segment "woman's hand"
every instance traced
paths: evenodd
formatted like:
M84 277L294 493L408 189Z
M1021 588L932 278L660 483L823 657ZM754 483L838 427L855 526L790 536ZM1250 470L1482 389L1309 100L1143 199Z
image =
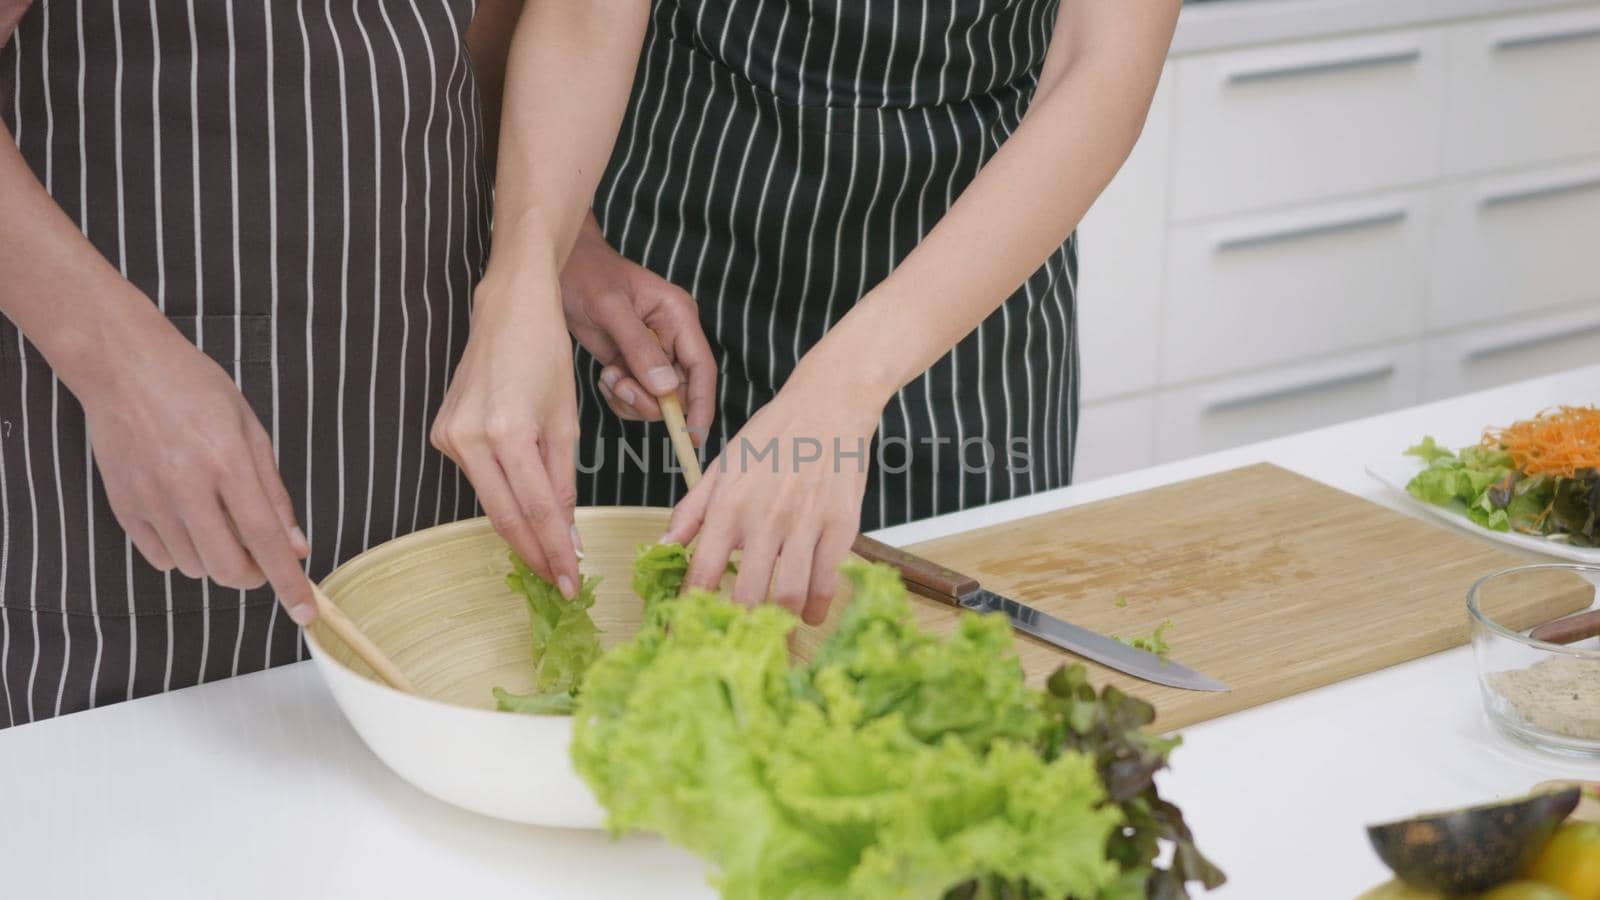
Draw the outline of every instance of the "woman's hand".
M873 439L882 405L859 400L824 367L803 364L774 400L757 413L706 470L703 480L678 503L664 541L684 543L699 537L686 583L713 590L719 583L732 551L743 550L733 595L736 601L750 606L768 599L800 614L808 624L824 620L837 586L838 570L859 531L860 513Z
M178 332L153 304L106 261L33 176L8 131L0 129L0 254L0 310L21 328L84 409L91 448L113 513L140 552L155 568L213 579L229 587L254 588L269 580L292 619L302 626L316 617L316 607L301 562L310 552L277 468L266 432L228 375ZM0 1L0 21L28 5Z
M625 419L660 420L661 412L656 398L676 392L685 373L687 384L686 422L697 445L701 442L713 419L717 368L700 324L696 304L686 292L617 253L604 239L591 217L584 225L562 274L562 293L567 322L575 338L603 364L598 388L612 410Z
M270 438L230 377L168 323L146 299L138 298L148 312L130 316L114 354L97 354L90 367L59 366L57 370L84 408L93 454L100 471L110 508L139 551L153 566L166 572L174 568L193 578L208 577L227 587L249 589L269 582L292 619L303 626L316 617L316 607L301 562L310 551L275 463Z
M559 286L549 266L540 271L520 267L512 273L491 268L477 289L469 341L431 431L432 444L463 468L494 528L530 566L571 598L579 585L574 520L577 422L571 345L557 307Z

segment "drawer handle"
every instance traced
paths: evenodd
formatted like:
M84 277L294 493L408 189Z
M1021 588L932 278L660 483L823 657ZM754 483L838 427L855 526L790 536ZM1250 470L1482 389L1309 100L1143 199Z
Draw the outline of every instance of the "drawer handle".
M1500 339L1482 342L1467 349L1464 354L1464 359L1469 362L1478 361L1535 347L1566 338L1581 337L1600 333L1600 320L1583 325L1552 327L1529 333L1523 333Z
M1322 375L1291 380L1261 388L1253 388L1221 393L1205 402L1204 410L1209 413L1221 412L1249 405L1306 394L1328 389L1388 379L1396 373L1396 365L1391 362L1356 366Z
M1230 84L1250 84L1296 77L1320 75L1356 69L1412 64L1421 60L1422 52L1417 46L1403 49L1378 52L1363 55L1329 59L1303 61L1257 68L1242 69L1229 73L1227 79Z
M1600 25L1592 25L1555 30L1522 34L1499 39L1494 44L1495 51L1509 51L1600 38Z
M1489 194L1482 198L1480 205L1486 208L1552 197L1587 190L1600 189L1600 176L1589 176L1562 182L1508 190Z
M1396 208L1264 231L1227 237L1218 241L1216 247L1217 251L1226 251L1306 238L1351 230L1377 227L1402 222L1408 217L1407 209Z

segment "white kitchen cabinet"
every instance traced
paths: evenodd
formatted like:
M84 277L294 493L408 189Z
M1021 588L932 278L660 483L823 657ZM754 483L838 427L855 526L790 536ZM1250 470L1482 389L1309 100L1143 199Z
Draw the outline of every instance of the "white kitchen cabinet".
M1173 384L1303 359L1420 334L1426 283L1431 208L1426 193L1410 192L1297 208L1292 211L1233 218L1175 229L1171 238L1166 309L1162 332L1162 384Z
M1177 65L1172 202L1174 219L1179 221L1405 186L1437 177L1445 94L1447 42L1444 29L1422 29L1204 55L1181 60Z
M1444 167L1448 174L1464 174L1600 152L1600 8L1590 6L1553 13L1507 17L1458 27L1452 34L1449 100L1445 132Z
M1114 400L1083 404L1081 408L1074 462L1073 477L1076 483L1145 467L1154 464L1154 430L1155 400L1152 394L1148 393Z
M1158 392L1155 411L1157 461L1168 461L1366 416L1415 403L1420 396L1421 348L1417 342L1407 342L1332 358Z
M1144 130L1124 166L1087 214L1079 229L1080 269L1076 295L1084 377L1082 398L1087 402L1149 390L1155 386L1167 216L1167 170L1170 154L1171 114L1171 78L1168 72L1157 89Z
M1600 359L1600 47L1600 0L1534 3L1529 0L1259 0L1188 6L1145 134L1125 168L1090 212L1081 228L1082 271L1078 290L1085 423L1078 477L1105 475L1149 457L1165 460L1480 387L1519 380ZM1185 40L1184 28L1210 22L1205 40Z
M1440 399L1600 362L1600 299L1585 306L1535 318L1509 320L1427 340L1424 351L1423 399ZM1573 403L1600 402L1600 383L1589 396L1570 397Z
M1600 167L1600 156L1581 163L1543 168L1449 184L1439 191L1439 225L1433 240L1431 295L1427 314L1429 328L1449 328L1600 299Z

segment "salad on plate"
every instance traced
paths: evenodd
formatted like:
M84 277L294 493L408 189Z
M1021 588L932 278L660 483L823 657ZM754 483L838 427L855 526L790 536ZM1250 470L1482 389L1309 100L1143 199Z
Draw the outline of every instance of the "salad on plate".
M1428 464L1407 483L1406 490L1421 501L1441 506L1461 506L1474 523L1493 531L1525 534L1586 548L1600 547L1600 410L1592 406L1562 406L1502 428L1489 428L1480 443L1454 451L1440 445L1430 436L1405 452Z

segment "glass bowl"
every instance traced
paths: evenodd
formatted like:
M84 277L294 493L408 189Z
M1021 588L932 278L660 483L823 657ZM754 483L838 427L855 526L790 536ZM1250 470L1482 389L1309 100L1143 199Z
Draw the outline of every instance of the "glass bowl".
M1600 583L1600 567L1569 564L1542 564L1507 569L1482 578L1469 589L1467 603L1473 626L1473 644L1480 687L1490 720L1511 738L1541 749L1571 755L1600 757L1600 643L1590 639L1567 645L1539 641L1503 623L1500 614L1515 600L1525 604L1531 596L1549 597L1553 606L1593 603L1595 585Z

